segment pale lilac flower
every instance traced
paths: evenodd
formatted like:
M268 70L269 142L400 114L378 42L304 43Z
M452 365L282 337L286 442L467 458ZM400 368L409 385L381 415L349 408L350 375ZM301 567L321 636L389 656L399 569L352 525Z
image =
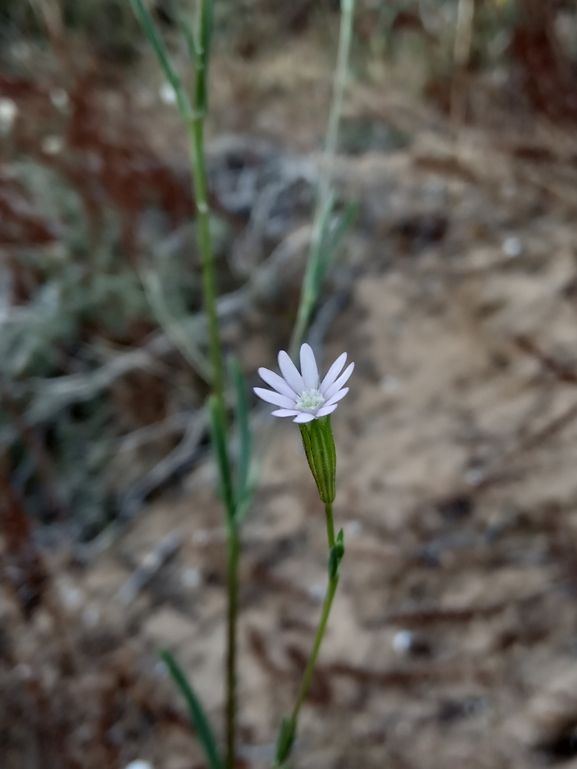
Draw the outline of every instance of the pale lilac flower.
M278 417L296 417L292 420L297 423L305 423L330 414L337 408L338 402L348 393L349 388L344 386L355 368L352 362L341 374L347 358L346 352L339 356L321 382L313 350L308 344L302 344L300 352L301 374L285 351L280 351L277 357L282 377L267 368L260 368L258 372L263 381L275 390L254 387L254 392L263 400L280 408L271 413Z

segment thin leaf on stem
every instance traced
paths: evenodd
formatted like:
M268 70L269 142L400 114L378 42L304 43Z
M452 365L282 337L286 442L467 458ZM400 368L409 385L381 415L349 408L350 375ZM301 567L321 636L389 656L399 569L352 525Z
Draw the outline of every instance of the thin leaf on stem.
M179 688L187 704L190 717L196 729L200 741L203 747L210 769L225 769L219 753L214 733L207 716L198 697L194 691L181 667L177 663L173 655L167 650L161 650L160 655L175 682Z
M189 56L195 68L203 66L203 63L198 50L198 47L195 41L193 30L187 20L183 17L179 16L178 21L179 27L187 45Z
M198 28L198 42L196 47L197 53L195 94L194 98L196 110L202 114L206 113L208 106L208 68L213 26L213 0L201 0L199 9Z
M358 201L354 201L347 204L345 208L336 218L331 227L325 234L324 240L321 247L323 251L319 260L322 268L322 272L319 276L319 283L315 287L317 295L320 291L321 285L328 266L333 259L344 236L350 228L358 212Z
M145 3L144 0L131 0L132 6L137 17L143 29L143 31L155 54L166 78L172 87L175 93L179 110L183 116L191 112L190 104L183 87L181 78L171 62L167 49L163 40Z

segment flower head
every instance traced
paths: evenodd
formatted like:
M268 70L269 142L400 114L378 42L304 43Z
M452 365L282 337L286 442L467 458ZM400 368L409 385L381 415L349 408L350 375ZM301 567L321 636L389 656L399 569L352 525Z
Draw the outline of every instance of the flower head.
M263 400L280 408L271 413L278 417L294 417L293 421L302 424L331 414L337 407L338 403L348 392L349 388L344 386L355 368L353 362L343 371L347 357L346 352L339 356L321 382L313 350L308 344L302 344L300 351L301 373L284 350L279 352L278 361L282 377L267 368L260 368L258 372L263 381L274 389L254 388L254 392Z

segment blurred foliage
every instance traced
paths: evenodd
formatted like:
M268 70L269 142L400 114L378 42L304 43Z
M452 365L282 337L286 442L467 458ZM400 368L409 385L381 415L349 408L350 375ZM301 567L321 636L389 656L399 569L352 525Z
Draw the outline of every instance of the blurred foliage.
M192 202L188 176L153 153L133 124L111 136L108 113L100 98L100 82L88 73L65 94L21 77L0 75L3 102L17 105L16 119L1 146L0 245L3 257L0 267L0 443L8 454L14 485L27 500L29 510L48 520L64 510L74 511L74 522L81 537L93 534L118 510L125 489L163 455L149 457L143 466L136 461L120 481L114 467L120 435L138 430L192 404L188 392L181 397L177 384L163 383L159 391L148 373L133 369L120 378L98 381L106 365L142 344L158 327L141 281L140 267L153 258L156 247L168 234L180 236L161 260L161 277L178 298L183 317L199 309L200 300L199 278L190 224ZM227 236L225 231L218 239L224 249ZM175 364L187 371L181 359Z

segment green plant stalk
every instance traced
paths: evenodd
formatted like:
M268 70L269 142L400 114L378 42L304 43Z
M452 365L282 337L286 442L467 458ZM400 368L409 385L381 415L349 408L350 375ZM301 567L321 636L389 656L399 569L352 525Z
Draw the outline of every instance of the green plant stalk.
M201 257L203 290L209 337L209 353L212 369L212 389L224 409L224 366L218 321L216 300L217 298L215 269L210 228L210 213L208 201L207 180L204 149L204 110L200 114L193 116L188 123L191 156L193 164L194 191L197 215L198 239Z
M202 264L203 291L209 335L209 350L212 369L212 387L222 419L226 425L226 410L224 394L224 367L216 304L216 280L211 238L204 146L204 111L199 109L199 114L194 114L189 123L189 134L194 173L194 191L196 204L198 235ZM236 662L238 598L239 542L238 530L235 523L229 524L227 530L228 558L227 594L228 606L226 668L225 738L227 751L226 758L227 769L233 769L235 764L236 717Z
M340 577L338 570L335 575L330 577L319 624L315 637L312 650L306 666L298 696L290 718L293 730L295 734L300 710L310 687L316 663L327 625ZM335 545L334 521L332 509L332 503L326 503L325 508L329 549ZM281 766L276 762L274 768Z
M226 673L227 691L225 719L226 727L226 769L234 769L235 763L236 715L236 678L237 656L237 625L238 609L240 540L238 527L236 523L228 527L227 545L228 567L227 581L228 603L227 642Z
M208 68L211 28L212 0L201 0L198 15L197 55L195 59L195 83L193 111L187 120L193 169L194 191L197 214L198 237L202 267L203 292L208 325L209 351L212 369L212 388L225 432L227 423L225 397L224 362L217 313L216 276L210 229L210 215L204 145L204 133L208 96L207 72ZM237 632L240 540L238 526L232 511L227 511L227 597L228 603L227 628L225 729L226 759L226 769L234 769L236 732L236 696Z
M294 723L296 724L300 710L309 688L319 652L332 606L333 601L340 577L336 576L330 580L327 592L323 606L322 614L309 660L306 667L296 704L291 717Z
M291 717L296 726L296 724L301 707L310 686L314 669L326 628L333 601L339 581L339 575L337 574L329 580L329 584L323 605L322 613L310 656L306 667L298 697ZM335 544L334 521L332 510L332 503L325 504L329 549Z
M303 341L317 297L318 288L314 279L318 268L318 262L321 257L324 236L326 232L326 224L331 212L333 201L331 189L334 161L337 152L338 134L342 111L352 37L355 0L341 0L341 11L337 59L333 84L333 94L329 116L319 186L317 196L317 204L309 257L303 284L303 289L289 349L291 357L295 357Z

